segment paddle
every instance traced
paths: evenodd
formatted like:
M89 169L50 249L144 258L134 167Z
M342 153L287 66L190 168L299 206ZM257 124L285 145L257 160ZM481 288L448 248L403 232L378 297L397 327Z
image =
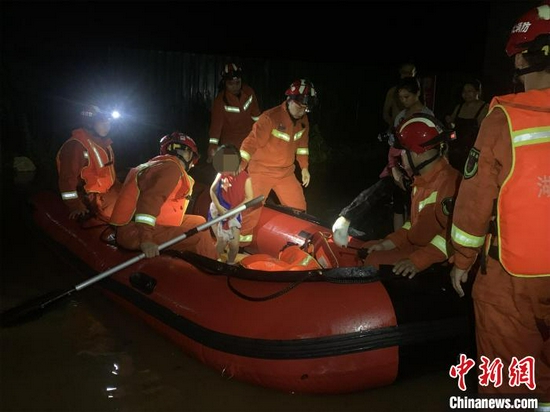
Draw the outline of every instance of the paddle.
M24 321L40 316L42 311L47 307L51 307L52 304L101 280L145 258L145 254L142 253L134 257L79 284L65 290L53 291L39 297L33 299L23 304L5 311L0 314L0 324L2 327L9 326L13 326ZM167 248L195 234L208 228L221 221L237 214L262 202L265 196L261 195L231 210L224 214L202 224L178 236L171 240L159 245L159 251Z

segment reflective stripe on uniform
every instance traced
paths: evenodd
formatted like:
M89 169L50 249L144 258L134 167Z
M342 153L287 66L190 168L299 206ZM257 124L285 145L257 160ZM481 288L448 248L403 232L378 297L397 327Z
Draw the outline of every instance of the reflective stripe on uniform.
M429 242L438 249L444 254L446 258L448 257L446 240L441 236L437 235Z
M251 234L247 235L240 235L239 240L241 242L251 242L253 239L253 235Z
M226 112L236 113L240 113L240 109L239 107L231 106L226 106L228 105L224 106Z
M241 149L240 152L241 158L247 161L250 161L251 155L247 152L246 151Z
M296 150L296 154L299 155L309 155L309 149L307 148L299 148Z
M67 200L79 198L78 197L77 191L72 191L70 192L65 192L61 193L61 196L63 200Z
M252 120L255 122L259 120L259 116L251 116Z
M147 224L151 226L155 226L156 222L156 218L153 216L145 214L136 214L134 218L135 222Z
M419 212L427 205L435 203L437 198L437 191L436 191L429 195L426 199L425 199L419 202L418 207L418 212Z
M96 146L89 140L88 141L89 143L92 148L93 151L97 161L99 165L99 167L104 167L104 164L98 151Z
M457 243L463 246L468 247L479 247L483 245L485 240L485 236L475 236L468 233L460 229L453 224L451 231L451 238Z
M209 141L210 144L218 145L219 143L219 139L217 138L210 138Z
M284 133L276 129L273 129L271 133L273 136L280 139L288 142L291 140L289 135L286 133Z
M514 146L520 146L532 144L537 144L546 142L550 142L550 131L546 131L542 131L529 133L522 133L514 136L512 140Z
M306 266L313 260L315 259L310 255L308 255L297 264L300 265Z
M298 132L294 135L294 141L296 141L300 139L304 133L305 131L305 129L302 130Z
M402 227L403 229L408 230L411 228L411 223L412 222L408 221L404 223Z
M252 102L253 98L253 96L250 96L244 104L243 107L244 110L246 111Z
M543 403L539 402L538 405L538 407L533 411L536 412L550 412L550 403Z

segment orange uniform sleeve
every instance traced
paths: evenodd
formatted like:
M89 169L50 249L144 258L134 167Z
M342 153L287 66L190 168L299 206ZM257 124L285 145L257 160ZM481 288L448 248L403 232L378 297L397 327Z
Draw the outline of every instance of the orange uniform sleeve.
M477 165L477 171L472 177L463 179L455 204L453 215L453 232L457 230L464 231L473 236L484 237L488 230L488 226L493 214L493 204L498 195L499 187L510 169L511 157L511 150L510 135L506 117L503 111L497 108L488 115L483 121L474 146L479 152L479 157ZM469 269L475 261L481 247L466 247L453 240L455 252L454 264L459 268L465 270Z
M244 139L241 145L241 150L247 153L251 158L258 148L262 148L267 144L271 134L273 127L271 119L267 116L261 115L258 121L254 124L252 129L248 136ZM248 162L250 158L246 159L242 158Z
M208 152L215 151L218 147L220 138L222 133L224 113L224 107L223 100L218 96L214 100L211 110L211 115L209 133L209 145ZM214 142L217 141L217 143Z
M251 109L250 107L251 112L250 112L252 117L255 118L259 117L261 113L261 109L260 109L258 100L254 90L250 89L251 90L251 94L253 97L253 99L251 105Z
M137 201L135 214L145 214L156 217L160 214L161 207L165 202L178 183L181 177L180 169L172 162L163 162L155 166L146 169L139 175L138 182L140 193ZM155 228L147 224L137 223L139 229L139 237L140 243L147 241L152 241L152 234Z
M296 155L296 159L300 165L301 169L308 168L309 166L309 132L310 130L309 125L307 122L305 130L302 136L298 141L298 145Z
M443 233L443 227L440 221L442 212L436 211L441 208L441 204L432 204L427 206L420 212L417 222L407 230L402 228L386 237L390 240L400 249L408 245L413 245L420 248L409 255L409 258L419 270L424 270L434 263L446 260L446 256L436 247L429 242L436 236Z
M83 168L88 165L88 161L85 156L85 148L77 141L69 141L62 146L59 153L58 187L61 193L72 192L76 192L80 184L82 184L80 175ZM84 208L85 206L80 198L73 199L64 200L64 201L71 211Z
M433 189L437 194L435 201L424 206L409 229L401 229L387 236L397 247L402 247L406 245L413 245L419 248L411 254L409 258L419 270L424 270L434 263L446 261L447 257L444 253L431 242L438 235L443 239L448 240L448 236L450 223L450 216L444 213L443 200L449 197L455 197L459 182L460 176L455 174L439 182ZM418 203L413 203L412 208L418 208Z

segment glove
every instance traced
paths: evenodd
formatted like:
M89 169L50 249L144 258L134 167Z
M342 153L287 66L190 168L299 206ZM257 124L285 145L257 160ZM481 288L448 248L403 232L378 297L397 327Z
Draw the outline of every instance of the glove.
M332 229L333 235L333 239L335 244L341 247L347 247L349 240L348 230L350 225L350 221L341 215L334 223Z

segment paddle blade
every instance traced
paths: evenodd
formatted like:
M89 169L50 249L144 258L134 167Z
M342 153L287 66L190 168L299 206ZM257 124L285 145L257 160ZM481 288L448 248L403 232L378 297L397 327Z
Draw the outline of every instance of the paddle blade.
M45 311L51 308L64 297L68 296L77 289L72 288L67 290L57 291L53 291L41 296L34 298L27 302L5 311L0 314L0 324L1 328L14 326L39 318Z

